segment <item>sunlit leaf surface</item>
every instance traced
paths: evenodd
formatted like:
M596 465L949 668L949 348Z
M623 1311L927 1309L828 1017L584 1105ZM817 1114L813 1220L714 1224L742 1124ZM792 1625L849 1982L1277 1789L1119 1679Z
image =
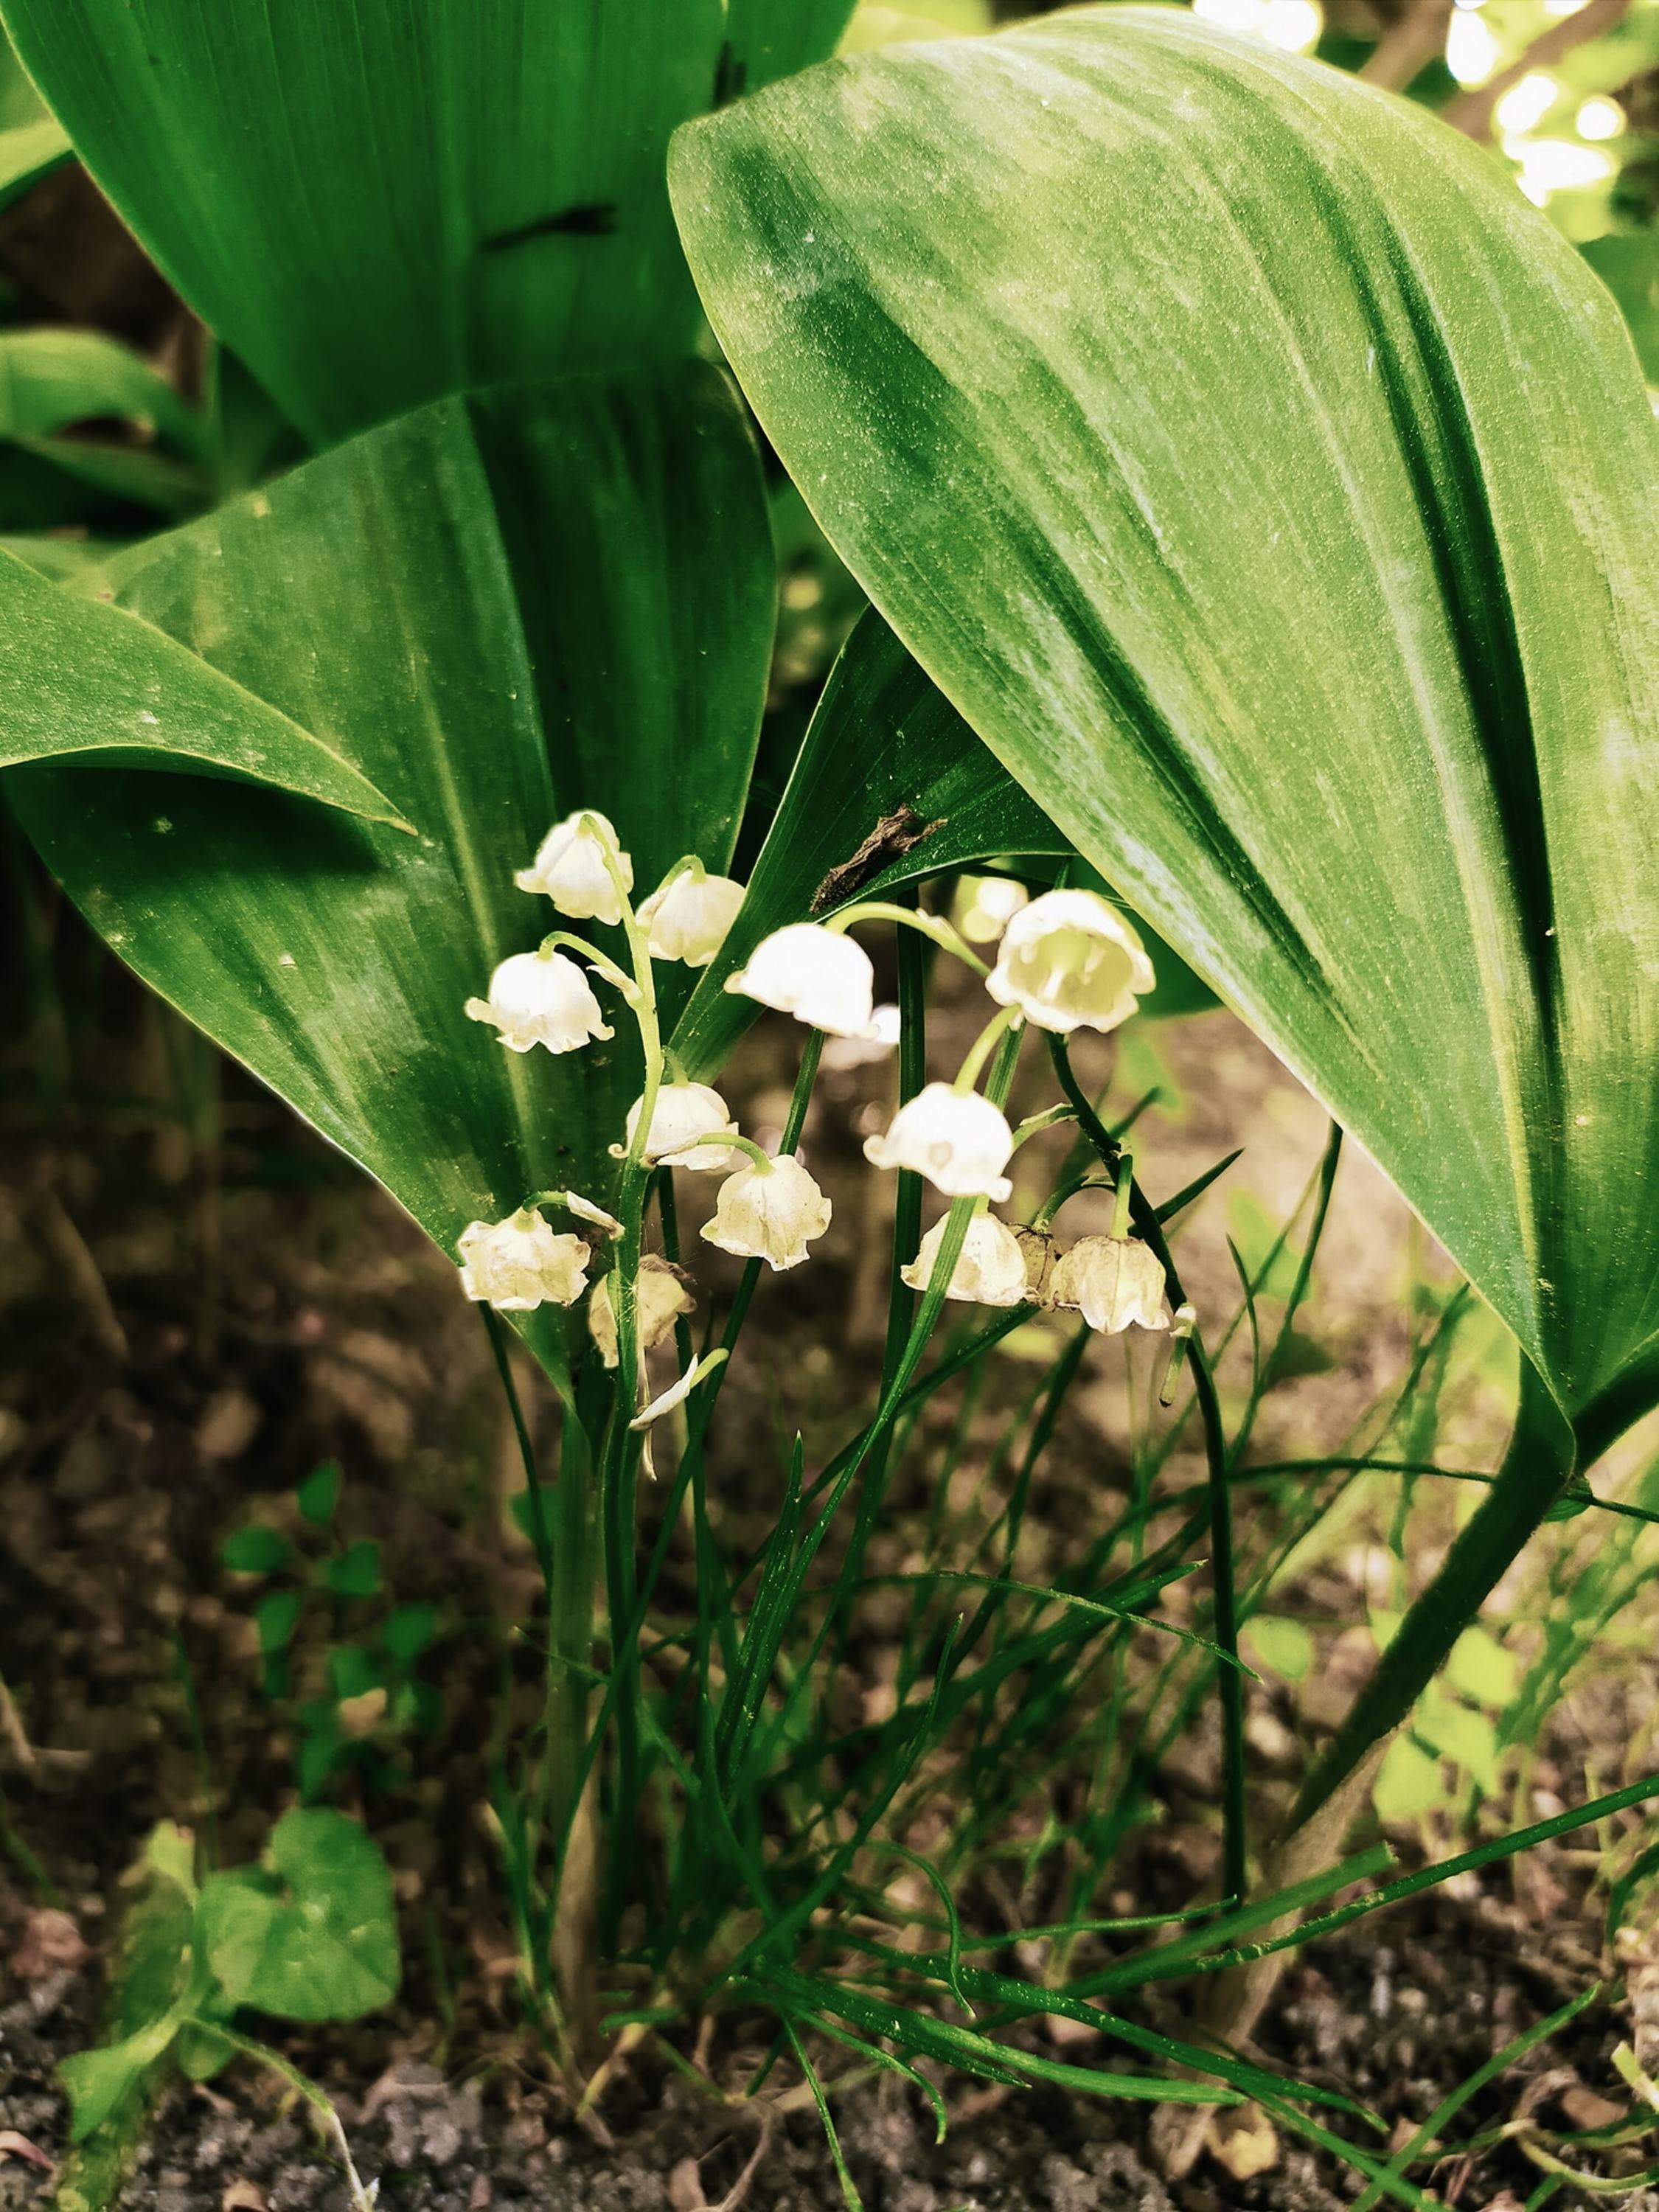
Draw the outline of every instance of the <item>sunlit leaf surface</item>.
M690 349L700 321L663 188L664 151L674 125L740 89L833 51L851 0L779 0L769 6L696 0L5 0L5 27L92 173L167 275L311 438L331 440L432 397L479 384L671 359Z
M1483 157L1429 116L1314 64L1238 41L1179 12L1082 9L991 40L908 46L820 68L679 134L672 167L676 204L710 314L763 422L838 550L905 644L1050 817L1365 1142L1515 1332L1559 1402L1577 1418L1652 1396L1659 1304L1659 568L1655 428L1627 335L1607 293Z

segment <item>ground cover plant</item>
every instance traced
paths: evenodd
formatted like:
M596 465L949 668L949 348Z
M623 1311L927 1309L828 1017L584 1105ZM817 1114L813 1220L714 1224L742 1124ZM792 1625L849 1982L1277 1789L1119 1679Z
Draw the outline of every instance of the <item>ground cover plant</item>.
M369 2203L325 2035L398 2002L410 1933L376 1814L455 1764L486 1866L512 2063L593 2135L643 2065L763 2118L726 2203L762 2183L775 2112L810 2110L847 2203L866 2195L836 2107L866 2078L946 2125L958 2087L1101 2101L1179 2187L1205 2156L1243 2185L1299 2144L1367 2203L1422 2203L1448 2160L1511 2149L1534 2196L1650 2187L1655 2054L1635 2032L1610 2057L1621 2100L1584 2122L1468 2124L1488 2087L1602 2006L1646 2002L1647 1723L1571 1802L1524 1780L1544 1729L1642 1615L1659 1374L1659 595L1654 418L1631 325L1591 264L1470 139L1424 105L1182 9L1084 6L988 34L880 43L840 0L589 9L568 0L293 0L208 17L179 0L8 0L21 88L4 155L20 191L74 151L196 318L197 371L172 379L92 333L6 333L18 484L1 572L4 755L40 1066L36 1114L64 1110L74 1060L54 947L70 909L151 990L198 1156L222 1144L208 1038L382 1186L441 1255L446 1332L477 1328L514 1457L495 1517L531 1578L412 1584L338 1462L298 1463L219 1540L286 1772L227 1826L187 1637L174 1656L194 1780L143 1846L101 2036L61 2066L72 2113L61 2202L115 2203L168 2085L253 2068L314 2112L349 2201ZM1607 1956L1400 2124L1264 2027L1286 1961L1355 1921L1590 1830ZM1229 1188L1237 1136L1172 1168L1169 1025L1219 1001L1274 1054L1329 1117L1304 1188L1275 1214ZM1420 1221L1402 1343L1310 1445L1282 1408L1322 1365L1316 1287L1346 1148L1375 1162ZM837 1249L872 1348L820 1367L775 1359ZM1176 1892L1147 1863L1180 1763L1206 1777L1211 1840ZM1304 1755L1262 1686L1307 1683L1350 1629L1364 1655ZM125 1336L76 1224L48 1194L39 1216L114 1358ZM1347 1620L1310 1620L1306 1589L1364 1527L1376 1550ZM195 1219L209 1336L227 1279L210 1177ZM1232 1280L1184 1253L1223 1206ZM51 1871L7 1815L10 1858L50 1905ZM440 1921L422 1980L455 2033ZM9 1662L6 1714L31 1764L27 1683ZM1420 1864L1397 1866L1377 1824L1414 1824Z

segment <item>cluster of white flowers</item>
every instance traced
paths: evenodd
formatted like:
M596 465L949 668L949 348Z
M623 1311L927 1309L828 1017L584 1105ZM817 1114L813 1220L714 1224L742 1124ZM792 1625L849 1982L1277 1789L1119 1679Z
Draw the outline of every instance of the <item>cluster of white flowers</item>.
M586 810L556 824L514 883L526 892L547 897L564 919L627 929L635 966L631 975L585 940L557 929L535 951L513 954L495 966L485 997L467 1000L466 1014L492 1025L507 1050L570 1053L616 1033L604 1018L593 979L613 987L640 1021L649 1060L647 1089L629 1110L622 1141L610 1147L613 1157L642 1169L675 1166L725 1176L704 1237L724 1249L782 1270L799 1264L830 1224L831 1206L797 1156L773 1158L742 1135L720 1095L708 1085L670 1079L656 1042L652 962L677 962L697 969L714 961L744 902L744 887L688 854L635 908L633 863L605 816ZM459 1238L462 1287L469 1297L506 1311L572 1305L588 1291L588 1329L606 1366L619 1364L618 1330L608 1269L590 1285L594 1237L553 1230L539 1209L560 1206L593 1231L620 1239L623 1224L579 1193L543 1192L499 1222L471 1222ZM640 1358L664 1340L694 1304L684 1272L658 1255L641 1255L634 1282L634 1329ZM643 1425L682 1400L692 1385L691 1371L637 1417Z
M1167 1328L1164 1271L1152 1253L1115 1223L1114 1235L1084 1237L1061 1255L1046 1231L1011 1225L985 1210L1012 1194L1006 1170L1019 1139L1000 1106L976 1086L995 1039L1025 1022L1051 1032L1117 1027L1153 983L1152 968L1133 927L1109 902L1089 890L1057 890L1032 899L1009 878L981 878L959 934L934 918L856 907L824 923L793 923L762 939L725 987L836 1038L874 1047L894 1041L893 1009L875 1006L872 963L846 929L865 912L914 921L974 964L998 1011L954 1083L928 1082L864 1148L875 1167L918 1172L949 1199L975 1200L945 1296L984 1304L1068 1306L1101 1331ZM720 1092L665 1064L657 1034L653 961L704 968L714 960L744 902L744 887L688 854L635 908L633 865L605 817L586 810L555 825L515 882L568 919L626 930L633 973L564 929L496 965L484 997L467 1000L467 1015L492 1025L508 1051L568 1053L613 1036L593 984L612 987L641 1026L647 1081L611 1152L629 1173L675 1166L723 1176L703 1238L720 1249L784 1271L799 1266L830 1224L831 1205L794 1152L773 1158L742 1133ZM587 1291L589 1330L607 1366L620 1358L609 1263L589 1284L596 1248L623 1237L623 1224L579 1193L541 1192L501 1221L470 1223L458 1243L465 1295L507 1311L573 1304ZM640 1357L665 1339L694 1304L684 1271L654 1254L642 1255L634 1279L634 1332ZM902 1274L918 1290L931 1283L948 1228L942 1218ZM691 1370L637 1418L641 1425L685 1396L703 1369ZM586 1232L556 1231L542 1216L543 1206L562 1206ZM999 946L989 973L963 939Z
M1107 900L1087 890L1052 890L1033 900L1009 878L977 878L962 907L965 933L981 945L1001 940L985 988L1008 1017L1060 1035L1085 1026L1108 1032L1127 1019L1156 977L1133 927ZM1079 1310L1097 1330L1115 1334L1131 1326L1167 1329L1164 1269L1146 1244L1123 1233L1084 1237L1061 1255L1049 1237L977 1211L971 1218L945 1293L951 1299L1004 1307L1028 1303ZM866 1139L865 1155L878 1168L919 1172L946 1197L1004 1204L1012 1194L1006 1170L1017 1135L999 1106L960 1077L956 1084L932 1081L901 1106L886 1130ZM842 933L849 915L828 925L793 924L766 938L725 986L839 1037L862 1038L873 1033L873 970L863 950ZM911 1288L926 1290L939 1259L948 1224L942 1219L925 1236L915 1258L901 1273Z

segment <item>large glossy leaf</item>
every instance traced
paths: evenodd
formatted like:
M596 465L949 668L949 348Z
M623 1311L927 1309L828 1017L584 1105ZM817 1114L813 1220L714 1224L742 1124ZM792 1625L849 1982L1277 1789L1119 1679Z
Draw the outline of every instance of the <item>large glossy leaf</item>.
M740 410L719 371L688 363L674 369L443 402L351 442L200 522L133 550L83 583L131 612L64 603L186 659L175 638L274 712L326 740L384 788L420 833L411 838L283 797L198 779L24 769L9 778L19 813L74 899L141 975L383 1182L446 1248L469 1218L497 1217L532 1188L599 1174L628 1070L623 1040L560 1060L510 1054L462 1012L499 958L536 944L554 917L511 882L557 813L592 802L612 811L646 885L688 849L725 864L748 778L769 652L775 586L758 465ZM73 661L61 671L64 698L78 696Z
M1048 815L1361 1137L1513 1329L1556 1401L1589 1434L1656 1394L1659 1279L1659 502L1654 426L1625 328L1576 255L1468 145L1428 115L1316 65L1231 39L1183 12L1082 9L991 40L908 47L817 69L679 134L672 166L676 204L709 313L769 434L843 558L920 662Z
M385 794L341 750L211 666L178 641L117 608L72 599L10 553L0 553L0 766L73 758L78 768L167 769L262 784L406 831L411 828ZM64 787L82 805L96 803L95 787L78 781ZM157 782L149 792L151 807L170 806L173 787Z
M426 399L478 384L669 359L689 350L700 320L668 210L662 169L670 131L733 88L830 52L848 11L847 0L739 7L729 26L725 0L5 0L5 22L21 56L96 178L179 289L253 369L295 423L317 441L337 437Z

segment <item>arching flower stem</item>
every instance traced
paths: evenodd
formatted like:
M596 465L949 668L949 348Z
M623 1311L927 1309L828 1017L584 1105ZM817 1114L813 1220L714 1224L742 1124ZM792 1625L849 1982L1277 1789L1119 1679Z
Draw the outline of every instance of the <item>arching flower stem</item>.
M539 949L544 952L564 949L586 960L599 977L617 989L626 1002L634 1006L639 1002L639 988L635 980L583 938L572 932L556 930L544 937Z
M947 921L921 909L886 901L867 901L856 903L827 918L822 927L838 935L858 923L872 921L887 921L915 929L970 968L981 981L991 973L988 966Z
M1017 1037L1024 1018L1018 1008L1003 1007L990 1019L966 1054L951 1088L961 1095L975 1090L984 1068L1005 1036Z
M721 1142L732 1150L744 1152L761 1173L769 1173L776 1166L776 1158L757 1142L738 1133L722 1135Z
M1128 1238L1130 1231L1130 1210L1133 1183L1133 1159L1132 1152L1125 1149L1120 1154L1117 1166L1115 1206L1109 1236L1115 1240L1121 1243Z

